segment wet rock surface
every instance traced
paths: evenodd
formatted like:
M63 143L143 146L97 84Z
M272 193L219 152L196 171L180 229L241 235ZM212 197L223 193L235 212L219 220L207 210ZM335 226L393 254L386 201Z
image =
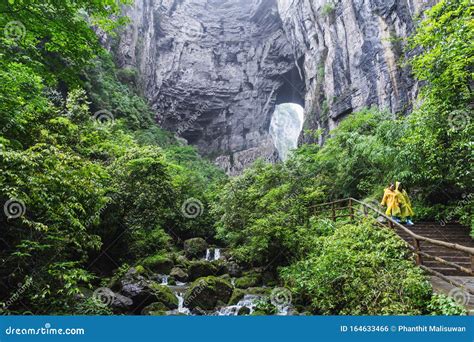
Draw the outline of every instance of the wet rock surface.
M329 2L325 0L278 0L280 14L286 36L294 44L297 56L304 56L303 71L306 83L305 106L305 128L329 130L334 128L345 116L363 107L375 106L396 113L406 113L410 110L418 88L408 68L401 67L404 40L413 32L414 26L413 16L437 1L417 0L404 1L386 0L357 0ZM311 141L311 137L305 137L303 132L302 141Z
M158 274L140 265L131 268L123 274L120 272L111 278L110 288L99 288L95 296L111 307L116 314L152 315L210 315L227 316L267 314L294 314L295 311L290 311L288 305L276 306L272 304L273 290L281 291L275 275L262 268L248 269L234 261L228 261L229 255L220 254L221 248L213 247L207 250L206 257L199 260L190 260L181 255L184 251L171 252L167 255L159 255L165 259L173 260L179 265L170 270L170 274ZM229 274L229 262L239 269L240 279Z
M193 309L198 308L204 310L214 310L219 304L224 305L228 302L232 294L233 289L230 283L219 277L210 276L208 277L200 278L192 283L185 296L185 302L189 308Z
M285 79L298 74L292 45L286 40L275 0L186 0L182 1L158 0L137 0L132 10L126 12L133 22L120 36L116 51L121 65L139 69L141 87L156 113L158 124L175 132L197 147L202 153L211 157L230 174L238 173L259 156L272 162L278 158L269 133L269 125L279 91L288 83ZM299 76L299 84L304 85Z
M121 32L113 46L121 66L139 69L139 85L155 110L158 124L175 132L212 159L230 174L238 174L258 157L274 162L278 157L268 129L276 105L287 102L298 103L305 107L305 129L322 129L327 132L350 113L366 106L377 106L395 113L408 111L418 88L409 70L400 66L404 38L412 32L414 25L412 17L436 1L416 0L403 1L387 0L351 0L343 1L307 0L138 0L126 13L131 19L131 24ZM311 141L311 137L303 134L299 141Z

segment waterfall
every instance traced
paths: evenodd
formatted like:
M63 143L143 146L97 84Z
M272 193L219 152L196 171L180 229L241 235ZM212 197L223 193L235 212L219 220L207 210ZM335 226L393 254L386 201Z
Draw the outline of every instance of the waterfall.
M220 249L218 248L212 248L214 249L208 248L206 251L206 255L205 260L209 261L218 260L220 259L221 255Z
M175 294L175 295L178 300L178 308L174 310L168 311L167 310L167 315L190 315L191 313L189 309L184 306L184 293L182 292L177 291L173 293Z
M292 150L297 148L298 139L303 126L304 116L304 109L300 105L293 103L285 103L277 105L271 120L269 132L273 140L274 145L278 152L280 158L283 162L287 160L291 151Z
M180 292L176 292L176 294L175 294L178 299L178 307L177 312L181 314L185 314L188 315L190 314L190 310L189 309L184 307L184 294Z
M220 258L220 250L219 248L215 248L214 251L214 260L219 260Z
M158 281L162 282L161 283L161 285L168 285L169 275L165 275L159 274L157 277Z
M257 301L262 298L261 296L257 295L251 295L247 294L235 305L220 308L216 314L219 316L234 316L238 315L239 310L243 307L245 307L249 308L250 312L249 314L252 314L255 308Z

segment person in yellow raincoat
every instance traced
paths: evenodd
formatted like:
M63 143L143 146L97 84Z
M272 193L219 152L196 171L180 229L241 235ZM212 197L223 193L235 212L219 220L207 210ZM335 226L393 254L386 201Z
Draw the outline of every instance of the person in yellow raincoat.
M400 216L403 221L406 221L407 226L408 225L414 225L414 224L411 219L411 218L414 214L411 204L411 202L407 193L403 186L401 182L396 182L395 192L396 192L399 204L400 204Z
M395 191L395 186L392 182L384 191L384 192L383 198L381 204L383 206L387 206L386 215L391 216L395 221L399 222L399 220L397 216L401 214L401 212L399 204L399 197L398 197L396 192Z

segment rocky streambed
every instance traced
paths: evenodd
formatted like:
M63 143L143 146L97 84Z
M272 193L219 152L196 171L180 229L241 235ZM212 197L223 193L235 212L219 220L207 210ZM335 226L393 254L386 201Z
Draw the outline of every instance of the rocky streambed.
M226 251L216 247L208 247L204 239L196 238L185 241L182 253L165 257L156 257L145 259L143 263L130 268L113 277L108 286L95 290L94 295L111 308L115 314L141 315L210 315L221 316L244 315L288 315L297 313L291 303L291 292L285 288L278 287L274 275L263 269L244 269L227 255Z

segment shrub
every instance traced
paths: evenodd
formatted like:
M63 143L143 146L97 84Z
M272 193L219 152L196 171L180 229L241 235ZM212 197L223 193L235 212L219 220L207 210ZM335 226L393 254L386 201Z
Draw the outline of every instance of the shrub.
M426 304L431 295L431 288L427 279L423 274L411 261L405 260L408 251L404 242L390 230L373 227L370 222L358 225L344 225L336 229L333 235L320 237L317 245L314 246L314 251L306 258L282 270L281 275L292 288L297 297L307 300L313 313L331 314L369 315L386 314L423 314L426 310Z

